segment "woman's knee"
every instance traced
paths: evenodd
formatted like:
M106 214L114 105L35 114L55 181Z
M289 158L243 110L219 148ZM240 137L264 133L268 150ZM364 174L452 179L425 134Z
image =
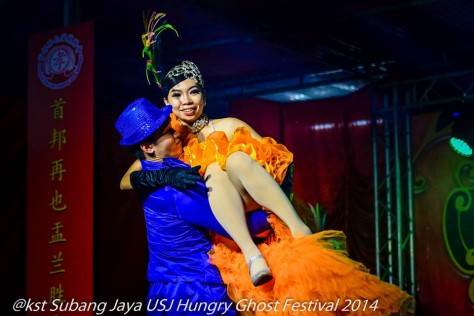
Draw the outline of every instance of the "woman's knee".
M243 152L238 151L229 155L226 161L226 170L229 172L244 172L248 169L253 167L253 165L255 162L249 155Z
M222 170L222 169L216 162L212 163L207 167L205 175L205 179L206 183L221 183L224 181L228 181L228 177L226 171Z

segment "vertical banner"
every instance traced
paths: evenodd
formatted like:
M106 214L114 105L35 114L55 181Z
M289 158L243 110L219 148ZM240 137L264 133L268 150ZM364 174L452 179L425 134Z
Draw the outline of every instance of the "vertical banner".
M93 139L94 113L93 92L93 24L89 22L34 35L29 40L28 117L27 202L27 274L26 303L23 310L29 315L58 315L74 314L81 310L81 315L92 315L94 310L93 301Z

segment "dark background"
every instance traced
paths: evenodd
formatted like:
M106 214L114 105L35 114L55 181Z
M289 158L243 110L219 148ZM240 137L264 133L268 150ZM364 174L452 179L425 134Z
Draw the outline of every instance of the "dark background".
M168 0L146 1L76 0L26 1L0 0L2 55L2 97L22 98L26 94L27 48L29 35L84 21L94 21L96 54L95 58L97 99L100 109L116 111L135 94L156 95L154 87L149 87L144 80L144 61L140 58L142 49L141 36L144 32L142 12L154 11L167 13L167 20L179 30L180 38L176 39L171 31L163 33L166 54L178 58L192 58L205 74L210 98L226 100L292 90L351 80L399 81L471 68L473 64L474 3L468 0L429 0L407 1L384 0L362 1L308 1L188 0L176 1Z

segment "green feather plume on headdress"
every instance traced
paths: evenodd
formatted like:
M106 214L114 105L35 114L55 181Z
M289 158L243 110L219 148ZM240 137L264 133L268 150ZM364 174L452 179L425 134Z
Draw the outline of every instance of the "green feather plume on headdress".
M160 44L160 40L159 36L164 30L169 29L173 30L179 38L179 35L176 29L163 18L167 15L164 13L159 13L153 12L149 17L144 14L143 21L144 19L145 34L142 35L142 40L144 47L142 53L142 57L147 58L146 67L146 75L148 83L150 84L149 73L150 71L153 74L155 82L161 89L161 81L157 67L158 52Z

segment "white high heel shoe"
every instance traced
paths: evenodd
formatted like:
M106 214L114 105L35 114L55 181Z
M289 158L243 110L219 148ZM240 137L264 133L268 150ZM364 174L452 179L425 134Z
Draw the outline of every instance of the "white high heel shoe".
M258 271L252 275L251 272L251 266L255 261L260 259L265 260L263 256L260 254L252 257L250 259L248 263L249 269L249 273L251 277L252 284L256 287L264 284L272 280L273 278L270 268L264 268Z

